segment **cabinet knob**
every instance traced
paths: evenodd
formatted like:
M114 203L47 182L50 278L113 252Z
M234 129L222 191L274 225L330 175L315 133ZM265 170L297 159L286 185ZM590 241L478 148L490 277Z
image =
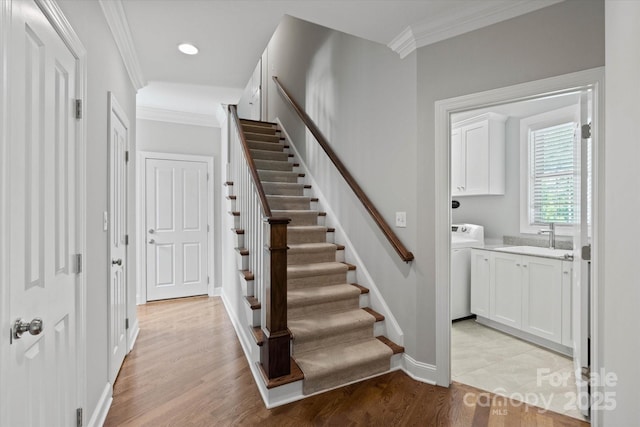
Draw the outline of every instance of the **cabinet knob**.
M516 263L516 266L520 266L520 264L518 263Z
M525 268L526 268L529 266L525 264L521 265Z

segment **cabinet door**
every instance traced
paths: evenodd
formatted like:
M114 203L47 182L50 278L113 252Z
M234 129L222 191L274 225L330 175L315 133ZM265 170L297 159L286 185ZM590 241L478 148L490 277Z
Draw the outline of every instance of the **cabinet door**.
M572 324L572 302L573 298L572 279L572 262L564 261L562 263L562 340L562 344L573 349Z
M521 328L522 299L521 284L522 280L521 263L522 256L505 253L494 252L492 257L493 261L491 267L490 292L491 303L490 310L490 319L503 324L516 328Z
M527 332L558 343L562 342L562 261L537 257L522 256L523 279L522 318L523 322L522 329Z
M490 314L490 262L491 252L471 249L471 313L484 317L489 318Z
M462 194L465 180L465 150L462 141L460 128L452 130L451 137L451 190L452 196L457 196Z
M463 186L464 193L469 195L476 194L489 194L489 122L485 120L481 122L466 126L461 128L465 160L465 178Z

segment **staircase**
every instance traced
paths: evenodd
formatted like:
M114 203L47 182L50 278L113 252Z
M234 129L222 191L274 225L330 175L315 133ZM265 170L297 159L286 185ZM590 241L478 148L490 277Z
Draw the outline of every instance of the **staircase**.
M304 174L300 174L281 132L274 123L240 120L242 128L273 216L292 219L287 227L287 305L288 327L292 336L292 355L294 372L299 367L304 377L302 387L303 394L307 395L389 371L391 357L405 350L383 336L376 337L374 327L384 321L384 316L367 307L369 289L354 283L356 266L344 262L345 247L332 242L335 229L324 226L326 214L318 210L318 199L309 196L311 186L303 184ZM247 284L248 300L253 310L260 310L260 305L251 292L252 286ZM253 327L254 337L258 345L262 345L262 333L259 327ZM253 281L253 275L246 270L243 275L245 281ZM251 257L242 246L237 252L244 257Z

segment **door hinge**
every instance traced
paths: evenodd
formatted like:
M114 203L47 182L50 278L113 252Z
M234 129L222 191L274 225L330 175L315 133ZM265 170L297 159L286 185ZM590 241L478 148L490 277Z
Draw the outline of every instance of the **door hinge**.
M129 150L125 151L125 162L129 162L129 151L127 151Z
M591 261L591 246L590 244L582 247L581 253L581 257L583 261Z
M208 172L207 173L206 177L207 179L208 181L210 178L210 176Z
M591 128L591 123L587 123L589 124L582 125L581 130L581 138L583 139L587 139L591 138L591 132L592 126Z
M82 117L82 100L80 99L76 99L75 102L75 118L77 119L81 119Z
M82 427L83 425L83 409L81 408L77 408L76 413L76 426L78 427Z
M127 329L128 331L129 327L129 320L127 317L125 320L125 329Z
M210 227L208 223L207 228L207 232L210 232Z
M129 235L125 235L125 245L129 245Z
M73 268L73 273L78 274L82 273L82 254L76 254L74 255L73 256L73 264L74 262Z
M207 280L207 284L211 283L210 282L210 278L208 275Z

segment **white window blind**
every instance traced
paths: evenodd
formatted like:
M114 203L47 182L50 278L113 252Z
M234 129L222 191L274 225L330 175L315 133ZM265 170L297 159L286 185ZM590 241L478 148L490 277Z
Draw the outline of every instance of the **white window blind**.
M574 166L574 141L576 129L575 121L530 131L530 148L529 225L539 225L551 223L564 224L574 224L579 220L575 203Z

